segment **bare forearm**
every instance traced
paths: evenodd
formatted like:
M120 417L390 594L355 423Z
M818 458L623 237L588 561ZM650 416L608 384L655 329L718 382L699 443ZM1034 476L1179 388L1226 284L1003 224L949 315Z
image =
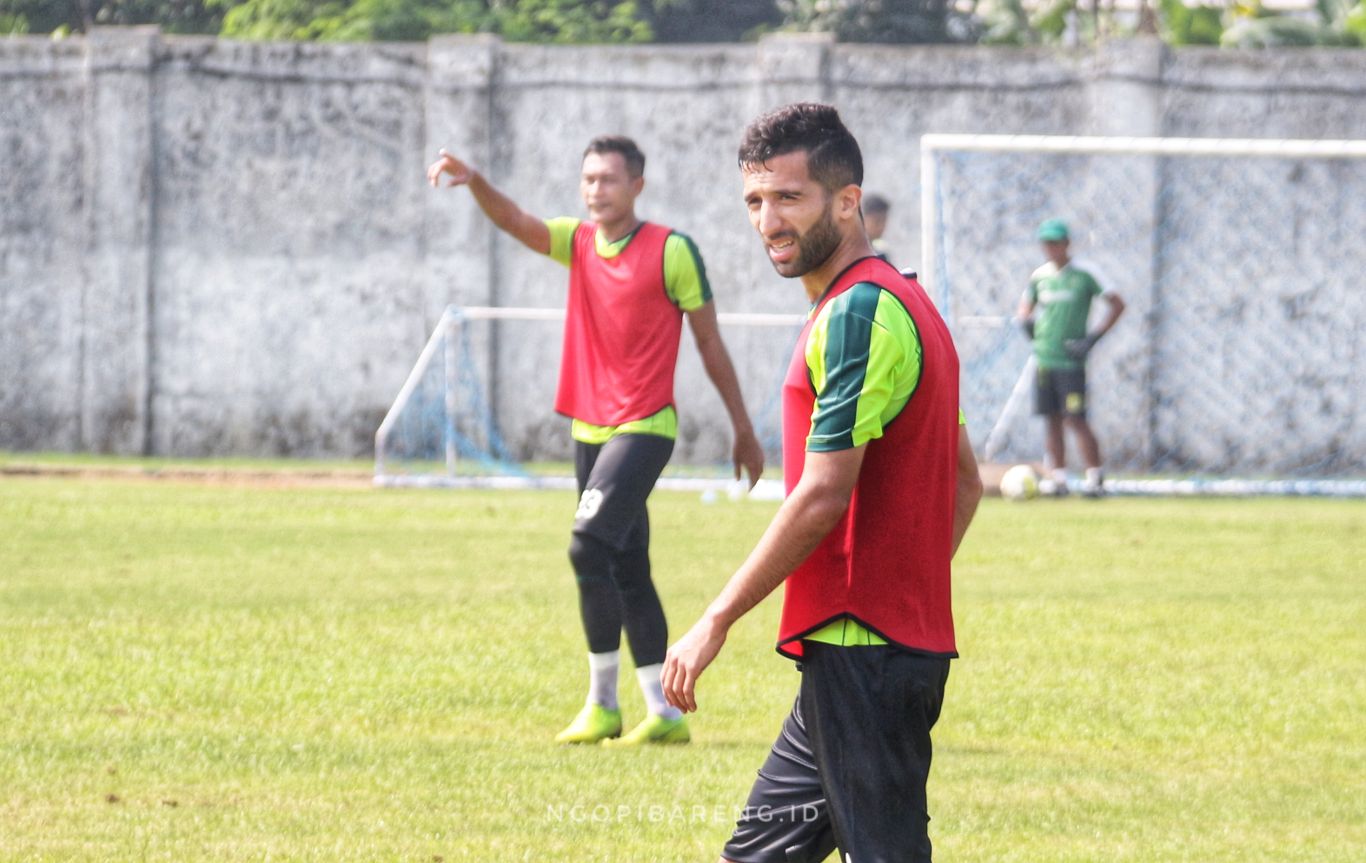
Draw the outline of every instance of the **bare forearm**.
M754 550L693 627L668 652L660 679L668 702L686 711L696 710L695 681L718 654L731 625L771 593L798 566L842 520L857 481L866 447L861 446L833 452L807 453L797 485L781 507Z
M952 551L954 556L974 516L983 493L983 486L980 476L980 472L966 426L960 424L958 431L958 445L957 476L953 524Z
M468 184L470 190L476 202L488 218L498 227L509 233L518 225L523 212L517 204L486 180L482 174L474 173Z
M839 521L848 506L847 498L810 494L800 496L794 493L784 503L753 551L711 604L704 615L723 628L727 628L764 599L812 552Z
M483 176L475 171L468 182L469 188L479 207L497 227L538 253L549 254L551 247L550 230L541 219L524 211L511 199L486 180Z
M974 517L983 493L983 487L979 477L959 477L955 502L952 549L955 555Z

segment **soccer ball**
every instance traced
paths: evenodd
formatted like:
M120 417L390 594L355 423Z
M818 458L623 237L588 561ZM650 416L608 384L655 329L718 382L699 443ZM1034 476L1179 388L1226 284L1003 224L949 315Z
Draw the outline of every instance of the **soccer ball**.
M1030 465L1023 464L1010 467L1002 476L999 487L1002 496L1008 500L1017 501L1023 501L1032 499L1038 496L1039 492L1038 476Z

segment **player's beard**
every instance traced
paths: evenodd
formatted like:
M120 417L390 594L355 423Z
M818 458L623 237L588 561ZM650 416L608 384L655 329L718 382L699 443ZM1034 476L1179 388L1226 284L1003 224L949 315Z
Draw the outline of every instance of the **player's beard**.
M792 236L798 247L798 256L788 263L771 262L779 275L788 278L795 278L803 276L824 264L837 249L842 238L833 219L833 203L828 202L819 220L803 234Z

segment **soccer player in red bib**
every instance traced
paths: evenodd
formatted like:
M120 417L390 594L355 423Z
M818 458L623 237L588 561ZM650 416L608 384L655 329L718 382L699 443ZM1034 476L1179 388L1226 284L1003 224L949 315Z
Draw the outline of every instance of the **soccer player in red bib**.
M647 499L673 450L677 426L673 386L683 318L687 318L707 373L717 388L733 424L735 477L746 471L751 487L762 472L764 457L745 408L734 369L720 335L710 289L699 252L688 236L636 217L635 201L644 189L644 155L628 137L606 136L593 139L584 154L579 188L590 219L564 218L542 219L527 213L467 164L444 150L427 171L431 185L466 185L490 221L528 247L569 267L569 285L562 360L555 409L571 419L579 497L569 554L578 585L580 611L589 650L589 689L585 707L555 739L560 743L686 743L691 736L681 712L664 699L659 675L668 641L666 619L651 576ZM617 694L620 637L624 626L648 712L644 719L624 736Z
M930 732L940 712L950 661L956 654L950 599L950 562L982 496L981 483L959 407L959 362L947 328L921 286L878 258L860 217L862 162L859 146L831 106L801 102L759 117L746 131L739 153L745 203L771 263L781 276L800 279L812 309L793 353L783 391L783 467L788 496L756 547L699 620L668 652L662 679L669 702L688 712L697 708L695 683L720 650L731 625L779 585L786 582L777 651L798 661L803 674L796 702L756 781L722 859L739 863L816 863L838 847L841 861L930 861L926 788L931 756Z

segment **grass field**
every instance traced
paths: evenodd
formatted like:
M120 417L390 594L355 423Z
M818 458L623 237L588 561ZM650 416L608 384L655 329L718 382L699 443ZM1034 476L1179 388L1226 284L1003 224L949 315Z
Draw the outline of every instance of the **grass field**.
M777 605L772 599L741 624L701 686L694 746L631 752L555 748L548 739L579 707L586 664L565 550L572 497L558 493L429 492L63 477L6 477L0 489L0 860L713 861L796 689L797 673L771 651ZM1366 504L1340 501L986 501L955 567L960 650L939 729L931 799L938 860L953 861L1362 861L1366 841ZM659 493L652 500L657 577L676 631L689 623L757 538L775 505L755 502L703 505L696 495ZM629 723L642 712L630 673L621 688Z

